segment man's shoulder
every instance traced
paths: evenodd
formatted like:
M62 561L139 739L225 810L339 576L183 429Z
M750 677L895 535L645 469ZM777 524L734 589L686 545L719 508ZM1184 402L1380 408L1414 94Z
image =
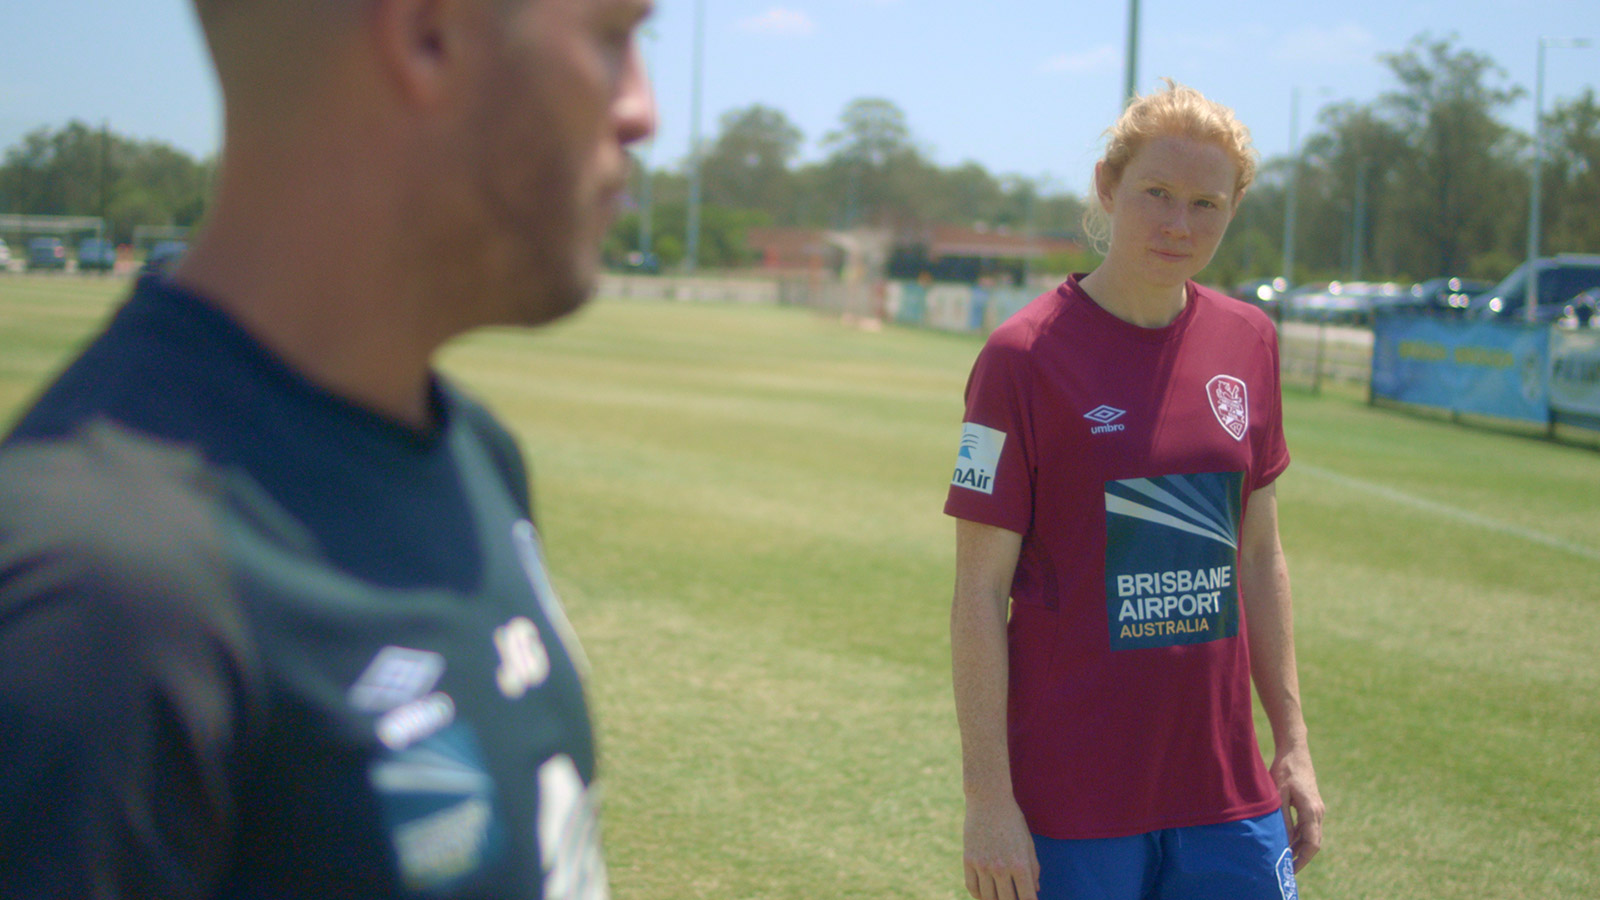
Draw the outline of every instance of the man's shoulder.
M141 605L220 595L227 587L222 545L209 473L197 455L181 447L145 436L104 420L94 420L70 432L44 439L16 439L0 450L0 616L15 604L52 595L107 598L123 613L137 613Z
M8 766L0 776L0 799L28 811L20 830L1 828L35 862L43 849L82 868L102 861L102 848L62 837L64 831L116 845L109 831L129 815L145 822L158 809L164 823L200 823L217 832L230 790L221 774L262 693L255 653L235 603L209 503L204 469L197 458L101 420L55 438L15 441L0 449L0 731ZM56 867L49 877L69 881L90 870ZM157 837L156 831L139 830L141 841ZM142 858L118 856L119 865Z
M14 426L6 440L58 438L97 418L108 418L145 431L179 436L196 414L193 408L200 394L198 385L208 378L218 377L217 366L209 364L203 331L164 285L152 278L143 278L101 332L48 384Z

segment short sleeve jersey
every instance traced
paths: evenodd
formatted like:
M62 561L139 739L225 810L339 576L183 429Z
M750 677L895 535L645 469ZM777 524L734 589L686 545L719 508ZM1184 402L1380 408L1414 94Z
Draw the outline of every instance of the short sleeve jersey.
M1247 498L1286 469L1275 329L1259 310L1190 283L1185 308L1169 326L1147 330L1117 319L1085 295L1074 278L1038 298L994 331L976 361L967 386L965 424L945 510L952 516L1008 529L1024 536L1011 591L1008 735L1015 794L1033 832L1059 839L1102 838L1235 820L1270 813L1280 802L1262 761L1253 727L1245 617L1237 582L1239 535Z
M307 897L596 898L607 894L592 797L595 751L571 634L546 575L517 448L483 408L441 379L433 383L434 428L415 432L349 403L302 378L206 301L159 280L144 279L105 331L24 416L0 452L0 888L0 896L227 898Z

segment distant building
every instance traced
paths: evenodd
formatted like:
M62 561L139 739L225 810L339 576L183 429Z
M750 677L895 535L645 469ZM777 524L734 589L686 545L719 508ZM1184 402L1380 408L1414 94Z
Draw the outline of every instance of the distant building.
M1005 229L988 229L935 225L913 232L903 232L897 239L887 267L887 277L898 280L919 280L925 276L934 280L974 283L987 278L1020 284L1031 261L1050 255L1080 253L1085 249L1077 241L1053 236L1032 236Z
M1029 262L1050 255L1082 252L1083 246L1075 241L1051 236L1028 236L1014 231L937 225L896 235L873 229L858 229L847 232L786 227L752 227L746 233L745 242L764 271L784 275L803 274L859 277L864 271L893 280L921 280L925 276L936 281L975 283L986 278L1020 284Z
M788 227L761 226L748 229L745 236L746 247L756 256L758 268L780 274L819 273L825 271L835 271L839 268L841 253L830 246L826 230Z

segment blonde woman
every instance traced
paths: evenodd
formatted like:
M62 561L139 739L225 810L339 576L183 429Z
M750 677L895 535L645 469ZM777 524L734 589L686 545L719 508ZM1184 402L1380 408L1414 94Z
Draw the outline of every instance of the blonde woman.
M1285 900L1296 896L1295 874L1320 848L1323 812L1302 717L1293 645L1288 575L1278 535L1274 480L1286 469L1275 329L1260 311L1197 285L1193 279L1212 258L1255 173L1249 133L1230 110L1170 80L1166 89L1134 101L1115 124L1093 177L1104 262L1038 298L994 332L971 371L962 441L945 511L957 519L957 572L952 614L953 668L966 802L964 869L969 893L980 900L1143 900ZM1252 679L1273 731L1274 762L1264 765L1252 723Z

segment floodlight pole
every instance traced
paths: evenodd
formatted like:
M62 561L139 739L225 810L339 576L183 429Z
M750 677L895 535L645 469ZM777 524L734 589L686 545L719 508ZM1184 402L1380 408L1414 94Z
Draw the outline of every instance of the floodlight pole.
M1293 272L1295 243L1297 186L1299 181L1300 163L1298 144L1298 124L1300 89L1296 86L1291 91L1289 158L1291 168L1287 185L1283 243L1283 277L1287 286L1292 287L1295 283Z
M648 156L640 156L641 171L641 189L638 246L639 252L643 255L653 253L653 177L650 171Z
M1542 193L1543 137L1542 104L1544 77L1544 62L1547 39L1542 36L1538 39L1536 61L1535 116L1533 135L1534 148L1531 178L1530 209L1527 239L1527 259L1526 264L1527 282L1526 299L1524 312L1528 322L1535 322L1538 299L1538 280L1537 261L1540 245Z
M687 234L684 272L691 274L695 272L698 260L700 238L701 188L701 124L702 78L704 43L704 0L696 0L693 49L692 86L691 102L690 179L687 212Z
M103 222L108 215L109 193L108 189L109 171L110 138L109 129L109 119L104 119L100 135L98 165L98 216ZM102 238L102 227L97 224L95 235L97 240Z
M653 253L653 178L650 168L650 160L654 139L653 133L644 143L637 158L641 168L640 203L640 217L638 239L638 249L641 255L641 264L646 255ZM642 31L642 36L653 41L656 34L653 28L645 27ZM648 55L646 55L646 65L648 71L649 64Z
M1553 38L1541 36L1538 40L1536 62L1535 115L1533 135L1534 151L1532 169L1526 269L1527 275L1527 290L1525 306L1525 319L1531 323L1536 322L1538 299L1538 280L1537 261L1539 256L1542 221L1542 171L1544 155L1543 99L1545 67L1545 52L1547 47L1564 47L1577 48L1590 46L1590 40L1583 38Z
M1358 165L1352 214L1352 280L1360 281L1363 277L1367 211L1366 199L1367 185L1367 169L1364 159Z
M1139 0L1129 0L1129 21L1127 47L1125 58L1125 76L1123 98L1124 109L1136 98L1137 84L1139 11Z

